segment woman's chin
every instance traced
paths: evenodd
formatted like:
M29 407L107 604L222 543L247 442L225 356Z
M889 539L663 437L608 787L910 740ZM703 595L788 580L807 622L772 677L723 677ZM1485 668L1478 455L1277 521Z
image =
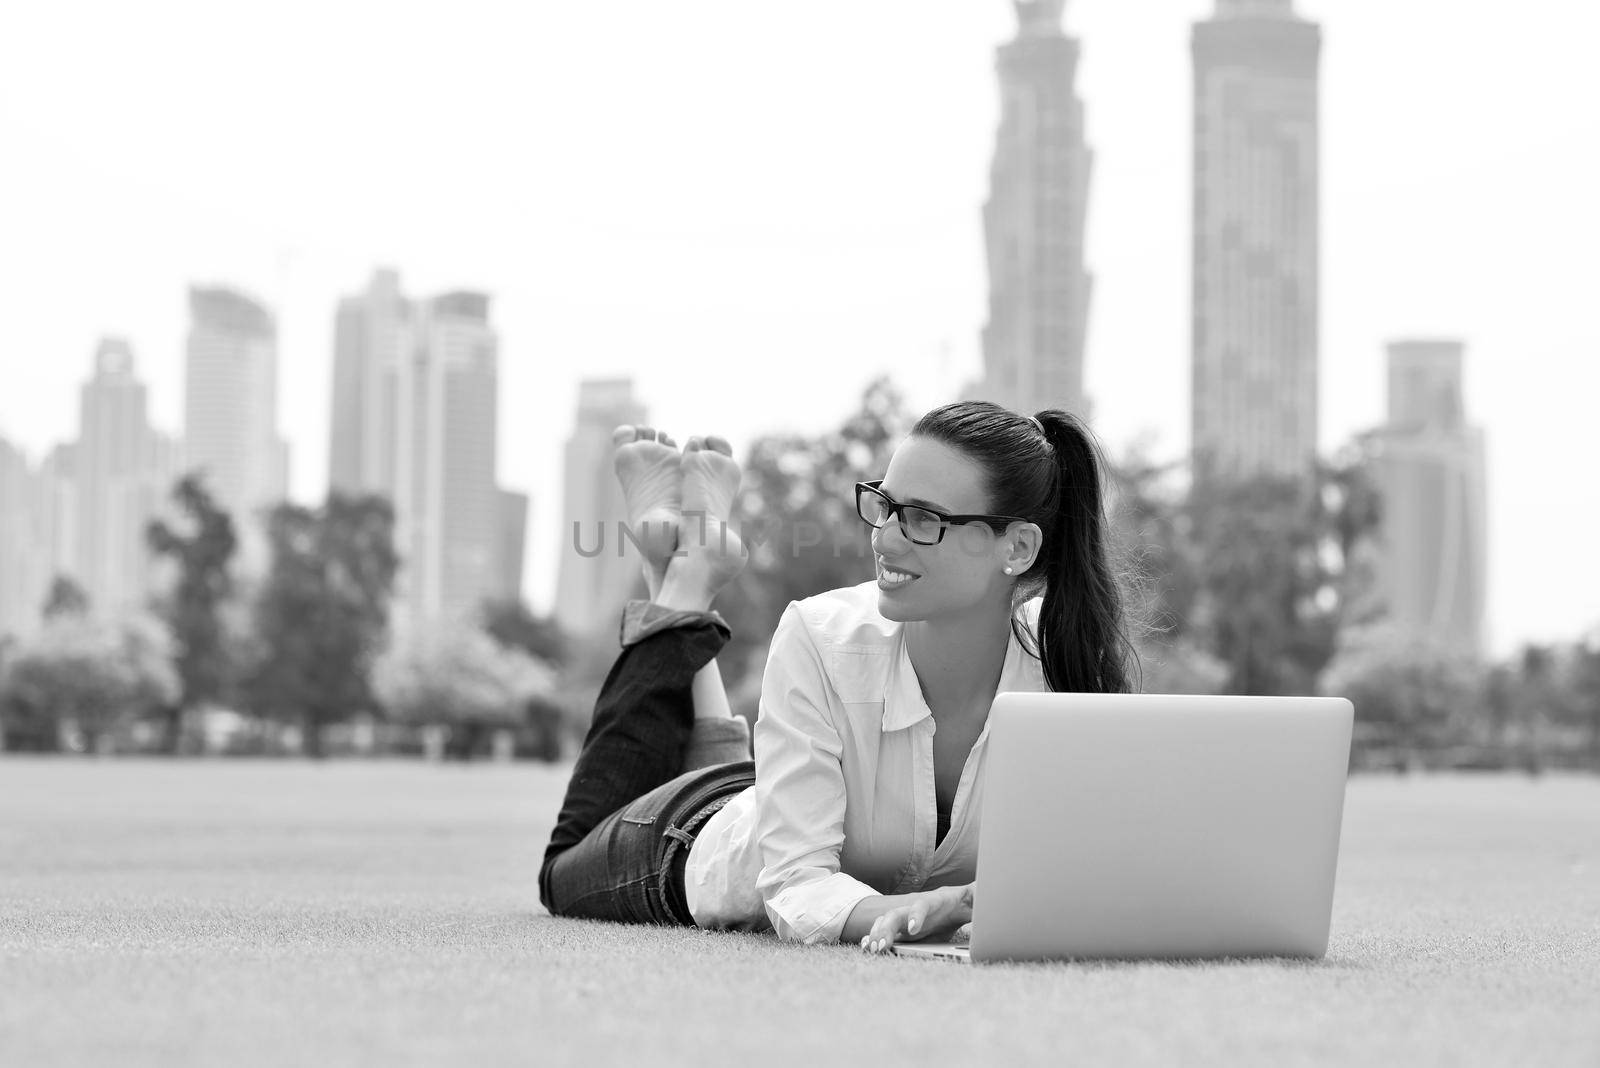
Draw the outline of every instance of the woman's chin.
M907 602L906 598L895 591L879 589L878 609L881 616L892 622L909 622L927 618L927 610L918 610Z
M905 606L894 597L892 593L880 590L878 600L878 609L881 616L886 619L893 622L904 622L908 620L905 610Z

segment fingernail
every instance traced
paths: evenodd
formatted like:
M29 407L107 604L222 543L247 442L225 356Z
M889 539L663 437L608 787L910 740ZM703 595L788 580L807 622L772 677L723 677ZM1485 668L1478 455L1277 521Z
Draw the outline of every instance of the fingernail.
M908 924L908 930L913 933L918 929L919 924L919 920L913 917Z

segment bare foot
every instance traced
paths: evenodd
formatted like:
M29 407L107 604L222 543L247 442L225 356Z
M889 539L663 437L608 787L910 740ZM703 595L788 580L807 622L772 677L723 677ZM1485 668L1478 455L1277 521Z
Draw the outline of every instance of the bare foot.
M658 591L669 561L677 547L681 514L680 468L682 457L672 438L647 426L623 425L614 430L614 467L626 499L628 532L641 551L647 584L653 598Z
M706 607L714 595L743 569L747 557L742 541L728 523L740 479L740 470L727 440L714 437L688 439L681 460L682 484L681 513L676 556L668 570L661 600L665 604L668 594L685 599L684 607L703 600Z

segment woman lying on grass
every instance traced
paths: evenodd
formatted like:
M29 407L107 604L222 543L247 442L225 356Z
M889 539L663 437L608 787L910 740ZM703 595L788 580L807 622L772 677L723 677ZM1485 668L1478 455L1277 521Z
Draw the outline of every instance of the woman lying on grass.
M1086 429L1068 413L1049 409L1030 419L989 403L961 402L925 414L895 451L882 481L855 486L858 513L871 529L878 580L790 603L771 642L754 736L754 763L745 721L732 716L714 659L730 632L712 606L715 595L744 565L744 549L726 523L739 481L739 468L721 438L689 439L683 452L651 428L619 427L615 465L644 554L650 602L630 602L622 621L623 651L607 677L540 870L540 899L553 915L714 928L775 929L779 937L811 943L849 940L878 953L901 941L947 936L971 919L989 710L997 691L1121 692L1127 689L1120 597L1106 555L1099 456Z

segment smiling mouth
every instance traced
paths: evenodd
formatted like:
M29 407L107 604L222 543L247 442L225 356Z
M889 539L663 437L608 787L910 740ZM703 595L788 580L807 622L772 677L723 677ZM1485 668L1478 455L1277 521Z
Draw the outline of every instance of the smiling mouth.
M878 579L880 587L899 587L907 584L920 576L894 568L880 560L878 564Z

